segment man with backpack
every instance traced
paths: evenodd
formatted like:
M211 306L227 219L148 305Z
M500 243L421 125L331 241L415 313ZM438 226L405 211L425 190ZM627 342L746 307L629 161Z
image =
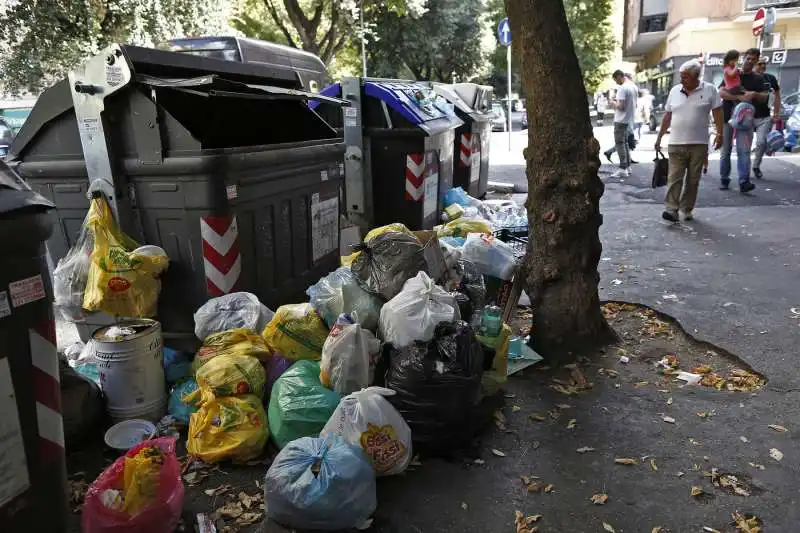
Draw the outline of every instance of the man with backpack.
M763 127L763 119L770 116L767 104L768 94L765 90L765 79L753 70L760 58L760 51L756 48L749 48L744 55L744 60L739 74L741 90L731 91L725 88L724 83L720 85L719 94L723 101L723 138L720 157L721 190L727 190L730 184L731 164L731 156L734 140L736 140L737 160L737 168L740 192L745 193L752 191L756 187L750 180L750 160L753 131L753 127ZM739 104L751 104L755 110L748 110L747 106L739 106ZM751 121L747 111L753 112ZM734 110L742 112L734 114Z

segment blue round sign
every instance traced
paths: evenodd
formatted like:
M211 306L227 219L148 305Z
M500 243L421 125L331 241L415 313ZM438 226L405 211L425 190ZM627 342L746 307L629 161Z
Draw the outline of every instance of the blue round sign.
M508 18L503 18L505 19L501 20L498 26L497 33L500 44L504 46L510 46L511 42L511 30Z

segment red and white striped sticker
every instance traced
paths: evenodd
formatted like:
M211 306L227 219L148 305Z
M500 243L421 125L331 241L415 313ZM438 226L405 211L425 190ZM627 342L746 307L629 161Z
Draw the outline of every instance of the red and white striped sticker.
M425 154L421 153L412 153L407 154L405 174L405 199L419 202L424 197L425 168Z
M464 133L461 135L460 150L460 164L462 168L467 168L471 166L472 155L473 149L473 140L472 133Z
M242 266L238 238L238 226L235 216L205 216L200 219L205 276L207 283L207 290L210 295L216 297L239 290Z
M42 464L47 464L64 455L64 438L60 396L60 385L56 339L55 324L53 320L49 319L41 322L33 328L28 330L29 335L33 382L39 438L39 458Z

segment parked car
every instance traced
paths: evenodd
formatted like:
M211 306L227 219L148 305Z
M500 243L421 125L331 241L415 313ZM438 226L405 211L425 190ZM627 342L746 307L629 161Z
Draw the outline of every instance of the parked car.
M14 132L4 120L0 117L0 159L4 159L7 155L11 145L14 138Z
M505 110L501 104L493 101L491 116L492 131L507 131L507 116Z
M523 130L528 128L528 117L527 110L522 111L521 122L521 126Z

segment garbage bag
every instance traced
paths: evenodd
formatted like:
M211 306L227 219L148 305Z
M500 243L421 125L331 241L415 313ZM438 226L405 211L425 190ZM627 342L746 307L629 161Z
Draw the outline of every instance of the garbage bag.
M214 463L229 459L238 462L248 461L260 455L268 439L269 433L266 415L261 399L254 395L245 395L214 398L204 403L197 412L191 415L187 444L188 453L210 463Z
M281 305L272 319L267 325L263 332L263 337L271 350L293 360L320 360L322 347L330 330L310 303Z
M196 378L199 389L189 396L188 401L195 401L199 398L203 402L210 400L212 396L217 397L251 394L263 399L265 380L265 372L260 360L247 355L223 355L214 358L199 369L196 374Z
M361 254L356 258L351 267L353 274L362 281L368 290L381 296L386 300L390 300L399 293L406 281L421 271L428 272L422 244L416 237L407 235L403 233L390 231L365 242L360 246Z
M91 265L91 256L94 246L94 236L88 222L91 215L91 210L87 215L81 227L77 240L64 257L60 259L53 273L54 308L64 320L71 322L79 322L85 320L86 314L83 308L84 295L88 278L89 269Z
M361 447L369 459L377 475L391 475L398 474L405 470L412 458L412 442L411 431L408 425L398 412L385 398L396 394L391 390L380 387L371 387L350 394L343 399L321 432L321 438L330 434L340 435L350 444Z
M361 448L348 443L338 435L330 435L324 438L305 437L292 441L276 456L265 477L264 488L265 499L270 518L290 528L320 530L348 530L362 524L375 511L377 504L375 475Z
M512 248L492 236L475 233L471 233L467 236L462 255L463 259L472 262L482 274L495 277L504 280L510 280L513 276L516 265L516 258Z
M284 372L290 368L294 361L284 357L277 353L275 353L265 361L262 361L265 371L266 380L265 393L266 393L265 397L268 401L271 396L271 392L275 382Z
M320 362L304 360L296 362L278 378L273 387L268 407L270 430L273 440L280 449L290 442L301 437L311 436L316 437L327 422L340 400L340 394L324 387L320 380Z
M372 373L377 355L380 348L380 342L369 330L362 328L358 322L358 315L342 314L335 323L323 347L322 353L320 378L323 385L341 394L348 394L369 386L372 380Z
M195 373L209 361L216 357L224 355L247 355L264 360L269 356L270 351L263 338L254 331L243 328L239 328L213 334L207 337L198 351L192 364Z
M163 347L163 362L165 377L168 384L174 384L187 378L193 374L191 362L185 352L180 351L167 347Z
M443 322L437 326L434 339L429 342L418 342L401 349L388 347L388 367L384 386L395 391L395 395L387 398L411 427L413 443L417 450L433 454L448 453L467 444L474 433L476 421L476 410L483 371L483 351L467 323L461 321L453 323Z
M61 401L61 409L63 420L64 438L67 449L74 450L80 446L98 423L104 412L104 402L98 383L71 368L64 358L59 357L59 366Z
M310 302L318 312L330 329L334 326L340 314L347 312L356 312L362 327L374 332L377 328L381 307L384 303L375 295L371 294L362 287L350 269L345 267L340 267L307 289L306 294L310 297Z
M87 222L94 236L94 243L83 302L83 308L90 311L103 311L113 316L132 317L151 317L156 315L158 299L161 286L158 277L168 266L169 260L166 253L156 247L149 246L138 249L138 244L120 230L105 199L101 197L92 199ZM153 255L153 248L161 252Z
M449 207L454 204L457 204L463 207L467 207L471 205L472 201L470 197L462 187L456 187L449 190L445 193L443 201L445 208Z
M190 377L176 384L171 390L168 403L168 413L179 422L185 425L189 425L191 415L199 409L198 403L199 399L191 395L200 387L195 379ZM191 396L194 400L186 399Z
M435 327L441 322L451 322L460 318L456 301L454 297L435 284L425 272L419 272L415 277L407 281L401 292L382 307L380 321L380 332L385 342L391 343L399 348L407 346L416 341L428 341L433 338Z
M492 229L489 223L481 219L461 217L440 227L437 231L438 237L466 237L471 233L488 234L492 234Z
M459 284L459 291L466 295L469 299L472 305L474 311L482 309L486 304L486 288L483 276L474 264L468 261L460 260L456 265L456 271L461 276L461 280ZM467 319L468 317L462 314L462 318Z
M196 337L202 341L211 335L233 329L243 328L257 332L261 332L274 315L272 311L260 302L257 296L248 292L237 292L210 299L194 313L195 333Z
M90 486L86 494L82 514L82 533L140 533L144 531L151 533L171 533L175 531L181 518L184 496L184 488L180 473L181 467L175 453L175 438L159 438L139 443L109 466ZM149 469L145 476L132 468L140 463L134 459L143 451L154 446L162 452L162 462L153 469ZM146 477L147 494L137 493L133 481ZM137 502L138 509L131 513L123 511L122 506L132 498ZM157 471L157 481L153 478Z
M490 370L484 372L482 379L482 389L485 396L491 396L495 394L499 391L501 386L507 382L508 370L508 360L509 342L512 335L512 330L510 326L504 323L500 334L496 337L489 337L475 336L483 347L492 350L492 357L490 365Z

